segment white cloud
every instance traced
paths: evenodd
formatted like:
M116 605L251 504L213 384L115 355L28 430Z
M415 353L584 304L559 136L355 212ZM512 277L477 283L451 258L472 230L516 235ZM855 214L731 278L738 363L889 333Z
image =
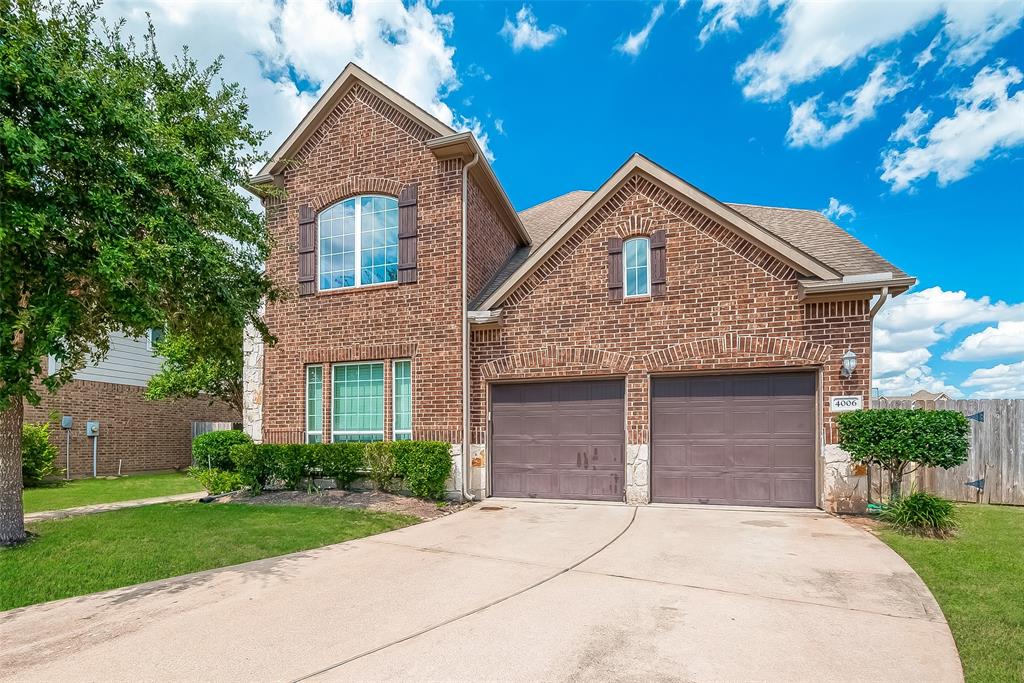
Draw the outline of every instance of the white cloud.
M503 119L494 119L494 126L496 131L501 135L507 135L504 127L504 123Z
M941 45L942 37L942 33L938 33L932 40L925 49L915 56L914 60L913 60L918 69L922 68L933 61L935 58L935 50Z
M1024 398L1024 361L1008 364L1000 364L993 367L974 370L963 383L963 386L974 388L973 395L979 398Z
M788 0L703 0L702 14L707 20L699 36L704 43L714 34L738 29L740 21L784 6L778 17L779 31L739 65L735 73L748 98L772 101L782 98L791 86L810 81L831 69L846 69L873 51L890 45L940 16L943 20L941 35L917 58L922 65L934 59L934 50L945 49L947 66L969 66L983 57L995 43L1018 28L1024 15L1024 4L1014 0L920 0L886 3L883 16L878 3L855 0Z
M796 147L809 146L821 148L826 147L840 140L867 120L872 119L878 107L890 101L900 92L909 87L909 81L898 74L892 74L896 67L892 60L878 63L863 84L858 88L845 93L839 101L830 103L819 115L818 104L821 94L813 96L799 105L791 105L791 121L787 136L787 144Z
M856 212L852 206L841 202L836 197L830 197L828 205L822 212L833 221L838 221L845 216L849 216L852 220L856 216Z
M872 368L875 386L885 395L904 395L923 388L932 391L944 391L952 395L961 395L956 387L949 384L944 376L935 376L927 364L934 354L928 349L935 344L947 340L958 330L971 325L1009 321L1024 321L1024 303L1009 304L1001 301L993 302L989 297L969 298L964 291L947 291L936 286L924 290L896 297L886 304L875 318L873 343L874 349Z
M920 105L913 110L904 113L902 123L889 137L889 142L897 142L904 141L912 144L916 144L924 137L921 131L928 121L930 117L930 112L925 111Z
M1024 321L1001 321L996 325L970 335L961 341L957 347L943 356L947 360L970 361L998 358L1014 355L1024 355Z
M963 179L973 171L977 163L996 153L1024 144L1024 88L1019 87L1011 94L1011 87L1020 85L1024 77L1018 68L998 62L980 70L969 87L954 92L956 107L952 114L939 120L915 139L896 140L911 142L910 146L892 146L883 153L882 180L891 184L892 191L901 191L934 173L940 186Z
M659 3L652 10L649 18L645 26L635 33L631 33L621 42L615 45L615 49L622 53L635 57L639 55L645 47L649 38L650 33L654 26L664 13L664 3Z
M701 9L701 16L707 20L699 35L700 42L704 44L716 33L739 30L739 20L757 16L767 8L774 9L783 4L786 0L704 0Z
M546 29L540 28L537 19L529 5L524 4L516 14L514 22L506 17L499 34L509 40L514 51L518 52L526 48L534 50L539 50L551 44L566 34L566 28L553 24Z
M883 396L905 396L910 395L921 389L937 393L942 392L955 398L963 396L963 392L955 386L949 384L941 377L934 376L931 368L926 365L915 365L900 373L878 379L873 382L873 387Z

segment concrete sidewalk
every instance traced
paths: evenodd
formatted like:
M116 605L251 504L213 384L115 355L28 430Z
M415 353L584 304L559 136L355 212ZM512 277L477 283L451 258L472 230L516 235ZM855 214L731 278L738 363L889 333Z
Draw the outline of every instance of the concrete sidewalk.
M957 683L963 680L957 651L941 612L922 582L898 556L870 534L821 513L545 503L493 500L435 521L352 542L148 584L0 613L0 678L19 681L294 680L534 680L538 681L645 680L927 681Z
M197 500L208 495L205 491L131 500L96 504L49 511L41 511L27 514L23 517L26 523L67 518L71 517L158 504L164 503Z

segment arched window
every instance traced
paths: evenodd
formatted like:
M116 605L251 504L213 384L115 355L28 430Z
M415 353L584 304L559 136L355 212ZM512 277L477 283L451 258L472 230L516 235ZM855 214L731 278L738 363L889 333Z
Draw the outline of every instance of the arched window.
M638 237L626 240L623 245L624 257L624 284L626 297L650 295L650 275L649 258L650 248L649 239L645 237Z
M319 290L325 290L372 285L397 281L398 261L398 203L395 197L365 195L343 200L318 214L319 278Z

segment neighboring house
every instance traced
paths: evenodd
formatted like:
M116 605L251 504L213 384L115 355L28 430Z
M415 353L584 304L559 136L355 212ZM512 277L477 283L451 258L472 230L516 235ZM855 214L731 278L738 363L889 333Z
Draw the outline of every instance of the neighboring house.
M916 282L817 212L722 203L642 156L634 154L593 193L576 190L517 214L471 133L457 133L353 64L347 67L254 180L285 190L264 204L274 244L267 272L294 295L269 305L264 318L279 342L271 348L247 342L246 429L266 442L431 438L452 443L456 469L453 487L475 496L493 496L854 508L863 503L864 486L837 447L830 399L836 396L870 397L871 318L887 297L901 293ZM554 136L546 157L535 160L573 174L571 159L559 159ZM859 363L849 378L842 372L842 357L851 350Z
M236 422L241 418L235 410L219 401L213 402L206 398L152 401L143 398L150 377L160 369L161 359L153 353L153 344L161 335L161 330L151 330L146 338L134 339L117 332L111 335L109 352L103 360L75 372L73 380L52 395L41 389L42 401L39 406L26 405L25 421L42 422L55 418L51 427L52 440L59 450L58 463L63 469L67 456L67 434L59 427L63 416L72 416L70 459L71 476L91 476L93 463L93 442L86 434L87 421L99 421L99 433L96 445L97 474L105 474L185 468L191 463L191 422L196 421ZM50 357L48 371L52 374L57 368L56 361Z
M931 392L922 389L910 395L882 396L878 397L879 400L891 401L938 401L953 400L950 396L943 392Z

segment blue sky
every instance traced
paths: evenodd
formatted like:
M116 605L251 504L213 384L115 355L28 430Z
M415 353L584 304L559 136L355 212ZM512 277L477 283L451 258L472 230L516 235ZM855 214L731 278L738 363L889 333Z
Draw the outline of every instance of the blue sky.
M1024 287L1020 279L1024 198L1024 2L917 0L887 3L843 0L827 3L775 0L704 0L682 3L543 2L329 3L324 0L259 0L247 3L189 2L111 3L102 10L109 16L127 16L131 30L141 26L143 9L151 11L162 49L170 55L186 42L201 60L224 54L226 76L247 86L256 124L273 131L268 147L275 148L348 60L357 62L447 122L475 132L493 156L493 167L519 210L572 189L596 189L632 152L640 152L721 200L833 211L836 222L920 281L914 291L887 304L876 324L876 386L890 394L926 388L968 396L1024 396Z

